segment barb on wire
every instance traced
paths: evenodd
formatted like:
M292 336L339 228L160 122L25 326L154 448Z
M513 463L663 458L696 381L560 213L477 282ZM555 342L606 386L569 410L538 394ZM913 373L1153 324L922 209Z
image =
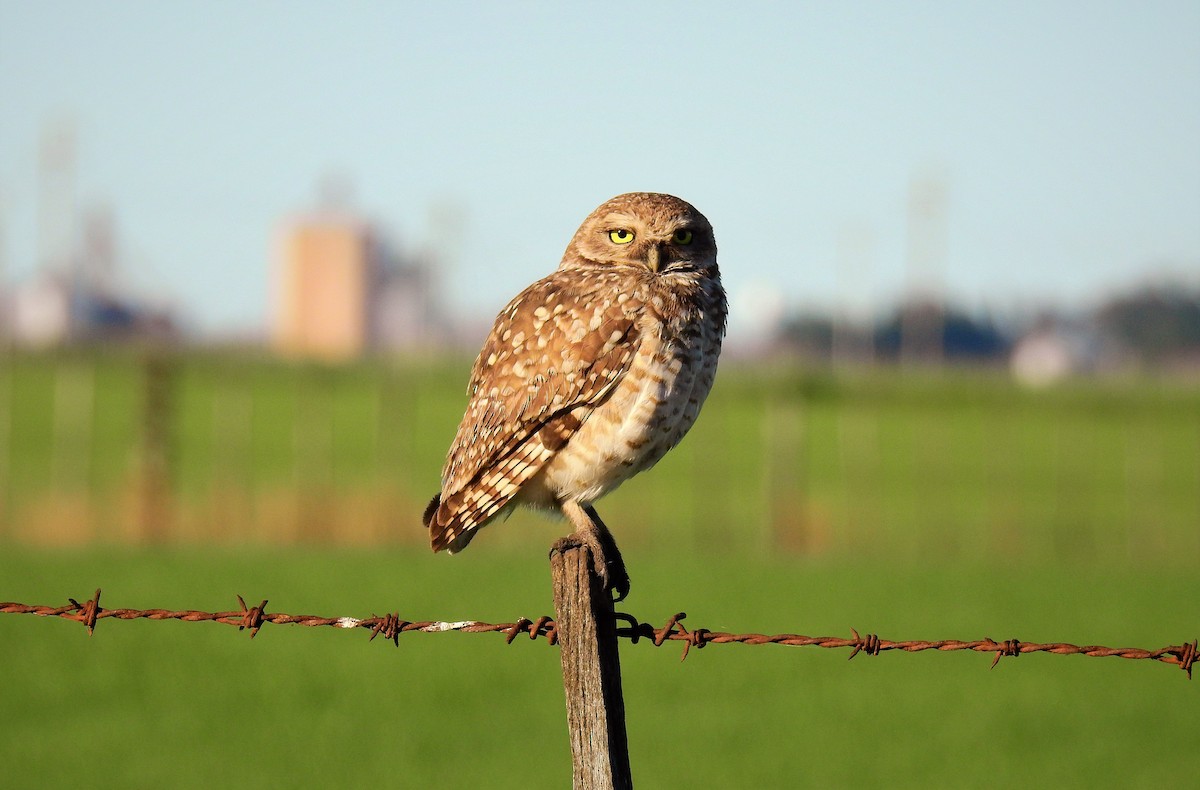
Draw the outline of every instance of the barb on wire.
M689 631L682 623L686 616L682 611L668 618L660 629L625 613L614 613L619 624L617 635L635 644L644 638L658 648L670 641L683 642L682 661L693 647L699 650L710 644L737 643L751 645L773 644L827 648L852 648L849 660L861 653L872 656L891 650L910 652L963 650L994 654L992 668L1004 657L1016 657L1029 652L1156 661L1179 666L1191 679L1193 666L1200 655L1198 640L1151 650L1139 648L1116 648L1094 645L1082 646L1066 643L1034 643L1011 639L1001 642L988 638L972 641L950 640L887 641L872 633L862 637L853 627L851 637L811 636L792 634L729 633L696 628ZM25 614L66 619L84 624L92 635L99 620L113 618L120 620L146 619L191 622L211 621L235 626L240 630L249 630L252 639L265 623L369 629L370 641L381 635L398 646L401 634L416 631L438 633L454 631L470 633L503 632L509 645L522 633L534 640L544 636L550 645L557 645L557 624L546 615L533 620L522 617L511 623L496 624L477 621L410 621L400 618L398 612L364 618L298 615L266 611L267 599L252 608L238 595L239 610L222 612L155 609L104 609L99 604L101 590L97 589L93 597L83 603L69 597L70 604L58 607L17 603L0 603L0 614Z

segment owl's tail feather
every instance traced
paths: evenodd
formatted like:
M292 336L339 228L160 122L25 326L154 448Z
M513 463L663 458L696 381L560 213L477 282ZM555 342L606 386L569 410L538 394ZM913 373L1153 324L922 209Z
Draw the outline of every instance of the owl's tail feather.
M465 549L481 529L496 520L506 519L517 506L511 495L503 498L493 497L475 497L466 508L463 502L466 495L462 490L444 498L441 493L434 496L425 510L422 519L430 534L431 547L434 552L445 550L453 554Z
M435 552L446 550L452 554L456 553L466 547L474 537L476 530L471 528L465 528L459 519L444 511L440 492L434 496L425 510L421 520L430 532L431 549Z

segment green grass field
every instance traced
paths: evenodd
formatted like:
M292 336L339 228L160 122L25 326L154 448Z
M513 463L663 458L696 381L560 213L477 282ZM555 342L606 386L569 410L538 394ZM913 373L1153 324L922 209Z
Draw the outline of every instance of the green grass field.
M406 634L397 648L364 632L266 625L253 641L232 627L209 623L101 621L90 639L81 624L5 614L0 617L0 757L6 787L564 787L571 777L557 649L522 638L508 646L495 634ZM1029 654L988 669L990 656L971 653L889 653L847 661L848 650L712 644L679 663L680 647L622 644L622 659L633 776L640 787L895 786L1180 786L1200 775L1200 751L1195 748L1196 687L1175 667L1150 662ZM634 589L625 611L656 622L683 608L689 625L721 630L847 635L851 626L889 638L1011 638L1153 648L1197 637L1195 569L1149 572L1114 569L923 566L688 556L629 550ZM502 622L551 612L548 567L542 556L485 548L452 558L415 551L6 551L0 561L0 599L59 604L103 586L105 607L236 609L235 592L255 602L267 596L269 611L359 617L396 610L407 619L477 619Z
M1079 382L1043 391L1024 391L996 372L840 377L728 364L695 430L650 474L637 477L601 504L606 520L621 525L622 542L662 549L826 556L984 561L997 555L1022 560L1194 565L1200 557L1200 388L1155 381ZM176 545L309 544L362 546L423 543L418 515L436 487L444 454L463 409L469 361L372 362L334 369L243 357L185 355L166 359L161 414L147 415L148 389L143 359L130 354L23 356L0 367L0 538L26 544L137 543L152 526L156 540ZM165 466L161 501L145 504L148 424L158 419ZM489 537L511 548L544 546L544 533L517 527Z
M622 546L635 586L625 611L655 623L686 610L688 628L849 636L851 626L890 639L997 638L1156 648L1200 637L1196 605L1200 536L1200 389L1164 381L1077 382L1044 391L1024 391L994 372L842 377L726 365L696 429L663 463L599 504ZM104 607L235 609L237 593L276 612L363 617L397 610L406 619L509 621L552 613L546 549L563 527L525 513L489 530L458 558L429 554L418 519L462 410L469 361L371 362L344 368L284 364L264 359L191 355L167 359L156 396L139 356L70 354L0 359L0 600L59 605L104 587ZM255 640L224 625L101 621L92 638L76 623L0 614L0 785L7 787L564 787L571 776L557 649L488 634L407 634L396 647L360 632L266 625ZM1025 655L988 670L991 656L969 653L888 654L845 661L849 651L713 644L679 662L680 646L625 645L621 649L632 764L638 786L1153 786L1185 784L1200 775L1194 685L1174 666L1116 659ZM146 483L155 449L166 459L160 490Z

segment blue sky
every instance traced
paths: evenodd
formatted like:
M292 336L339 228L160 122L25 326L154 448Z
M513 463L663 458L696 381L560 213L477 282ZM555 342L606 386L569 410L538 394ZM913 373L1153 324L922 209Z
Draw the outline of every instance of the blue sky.
M516 290L553 269L577 224L594 206L620 191L671 191L697 205L715 224L724 277L734 299L734 327L748 323L772 294L787 304L865 310L891 302L919 279L969 306L1009 310L1050 301L1086 305L1116 287L1172 273L1200 280L1200 3L603 3L170 3L0 2L0 216L6 277L27 278L37 260L37 141L45 125L65 116L77 127L79 204L111 203L116 213L128 278L185 306L200 327L218 331L261 327L267 318L272 237L284 216L314 206L320 179L335 172L354 184L354 204L392 228L402 244L439 243L430 213L452 205L462 219L443 278L458 311L491 317ZM944 188L945 259L916 278L907 266L907 209L914 180Z

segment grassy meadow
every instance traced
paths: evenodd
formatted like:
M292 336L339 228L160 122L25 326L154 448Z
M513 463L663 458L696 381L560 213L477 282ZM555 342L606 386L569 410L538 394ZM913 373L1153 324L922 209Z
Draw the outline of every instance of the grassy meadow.
M599 505L623 547L634 587L622 610L656 623L683 609L688 628L848 636L851 626L889 639L1008 638L1154 648L1200 637L1196 604L1200 534L1200 391L1156 381L1074 383L1043 391L1019 390L998 373L827 376L728 365L696 429L672 455ZM289 613L364 617L396 610L404 618L503 622L553 613L545 550L563 525L520 513L454 558L428 553L418 519L461 411L468 360L382 363L333 368L214 356L56 355L17 357L0 366L0 600L59 605L103 587L104 607L236 609L235 594ZM92 638L76 623L2 614L0 625L0 762L4 787L561 787L570 784L570 764L557 651L541 642L484 634L407 634L397 648L362 632L266 625L255 639L219 624L101 620ZM1158 786L1200 776L1193 684L1175 667L1150 662L1032 654L1000 661L975 653L889 653L847 661L848 650L712 644L679 663L680 646L625 645L622 658L633 775L639 786Z
M266 625L253 640L229 625L101 620L93 637L75 622L0 615L0 755L7 787L569 787L570 761L557 650L521 637L509 646L496 634L406 634L397 648L364 632ZM635 782L644 787L932 786L1149 787L1187 783L1200 772L1195 736L1196 688L1177 667L1118 659L1032 654L1006 659L989 671L990 656L972 653L889 653L846 660L848 650L711 644L679 663L680 645L622 645L627 722ZM1195 570L1067 572L1060 568L922 567L762 558L737 563L714 555L674 556L628 550L634 589L623 610L657 622L684 608L693 628L847 636L851 626L889 638L1011 638L1153 648L1197 637ZM236 609L235 592L256 603L267 596L269 611L359 617L396 610L407 619L477 619L500 623L552 612L547 566L536 557L491 549L450 558L402 550L158 551L140 549L5 552L2 597L50 604L85 598L102 583L104 606Z
M1200 552L1200 388L1166 381L1078 382L1038 392L1019 389L1000 373L950 371L911 376L892 373L840 377L732 364L725 366L698 426L652 473L633 479L601 506L625 544L667 550L883 558L925 562L932 558L1195 564ZM437 486L441 462L464 406L469 359L377 362L335 368L242 357L196 356L79 355L21 356L0 366L0 539L31 545L150 542L168 545L419 545L426 541L418 516ZM542 520L520 517L488 539L512 548L544 545L556 535Z

